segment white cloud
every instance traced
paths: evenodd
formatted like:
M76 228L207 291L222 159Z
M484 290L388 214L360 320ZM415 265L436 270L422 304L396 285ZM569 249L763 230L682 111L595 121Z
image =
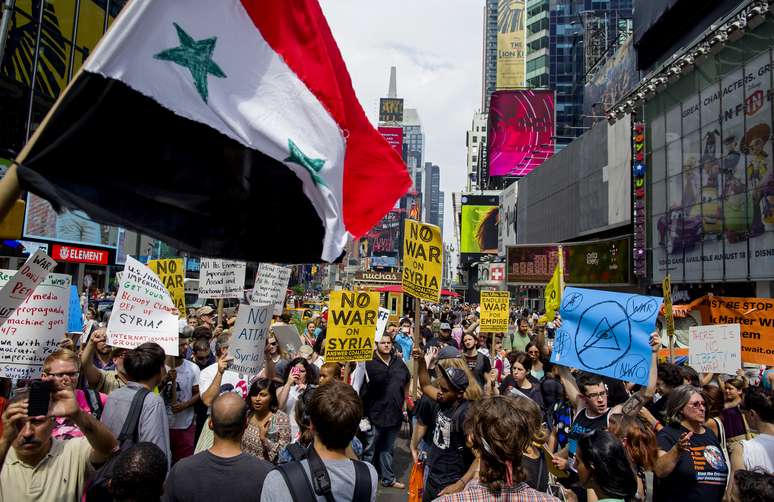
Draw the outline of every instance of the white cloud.
M453 236L451 205L451 192L461 190L465 184L466 172L465 132L470 126L473 113L480 107L481 89L483 0L393 0L389 1L357 0L320 0L321 4L351 75L355 90L367 115L374 124L377 120L379 98L387 95L390 67L397 66L397 95L404 98L404 107L418 109L426 137L425 160L441 166L441 189L446 192L444 240L451 243Z

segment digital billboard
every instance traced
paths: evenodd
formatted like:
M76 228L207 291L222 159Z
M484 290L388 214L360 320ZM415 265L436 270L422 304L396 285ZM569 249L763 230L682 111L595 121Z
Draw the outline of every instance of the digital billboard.
M403 122L403 98L380 98L379 117L379 122Z
M460 252L464 254L498 254L499 195L462 195L461 200L461 219Z
M491 98L488 122L488 169L490 177L523 177L542 164L553 152L555 129L555 104L554 91L550 90L495 91Z
M402 159L403 141L403 129L400 127L389 127L379 126L378 130L382 136L386 139L388 143L398 154Z
M524 0L499 0L497 21L498 27L497 37L496 84L496 89L511 89L525 87L525 45L526 17Z

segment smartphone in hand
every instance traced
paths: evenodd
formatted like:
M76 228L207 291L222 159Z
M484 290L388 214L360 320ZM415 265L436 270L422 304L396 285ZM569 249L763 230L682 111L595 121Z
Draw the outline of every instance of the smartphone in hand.
M28 416L32 417L48 415L52 391L53 387L50 382L45 382L41 380L36 380L31 382L28 397Z

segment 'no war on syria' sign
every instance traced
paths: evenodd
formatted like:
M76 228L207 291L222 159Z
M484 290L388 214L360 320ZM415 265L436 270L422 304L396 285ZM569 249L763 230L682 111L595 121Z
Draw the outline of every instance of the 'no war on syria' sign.
M405 223L404 242L404 265L402 277L402 287L404 292L423 300L434 302L440 301L440 290L443 261L443 244L439 227L407 219Z
M377 315L379 304L379 292L351 291L337 291L330 294L329 309L329 320L326 338L325 361L331 362L369 361L373 358L374 343L377 321Z

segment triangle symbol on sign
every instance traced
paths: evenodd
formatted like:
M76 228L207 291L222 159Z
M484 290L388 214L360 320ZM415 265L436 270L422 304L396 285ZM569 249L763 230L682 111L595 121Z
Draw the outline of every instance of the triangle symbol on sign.
M597 325L592 336L588 338L584 345L584 349L592 348L599 349L620 350L620 346L613 330L607 318L603 317Z

